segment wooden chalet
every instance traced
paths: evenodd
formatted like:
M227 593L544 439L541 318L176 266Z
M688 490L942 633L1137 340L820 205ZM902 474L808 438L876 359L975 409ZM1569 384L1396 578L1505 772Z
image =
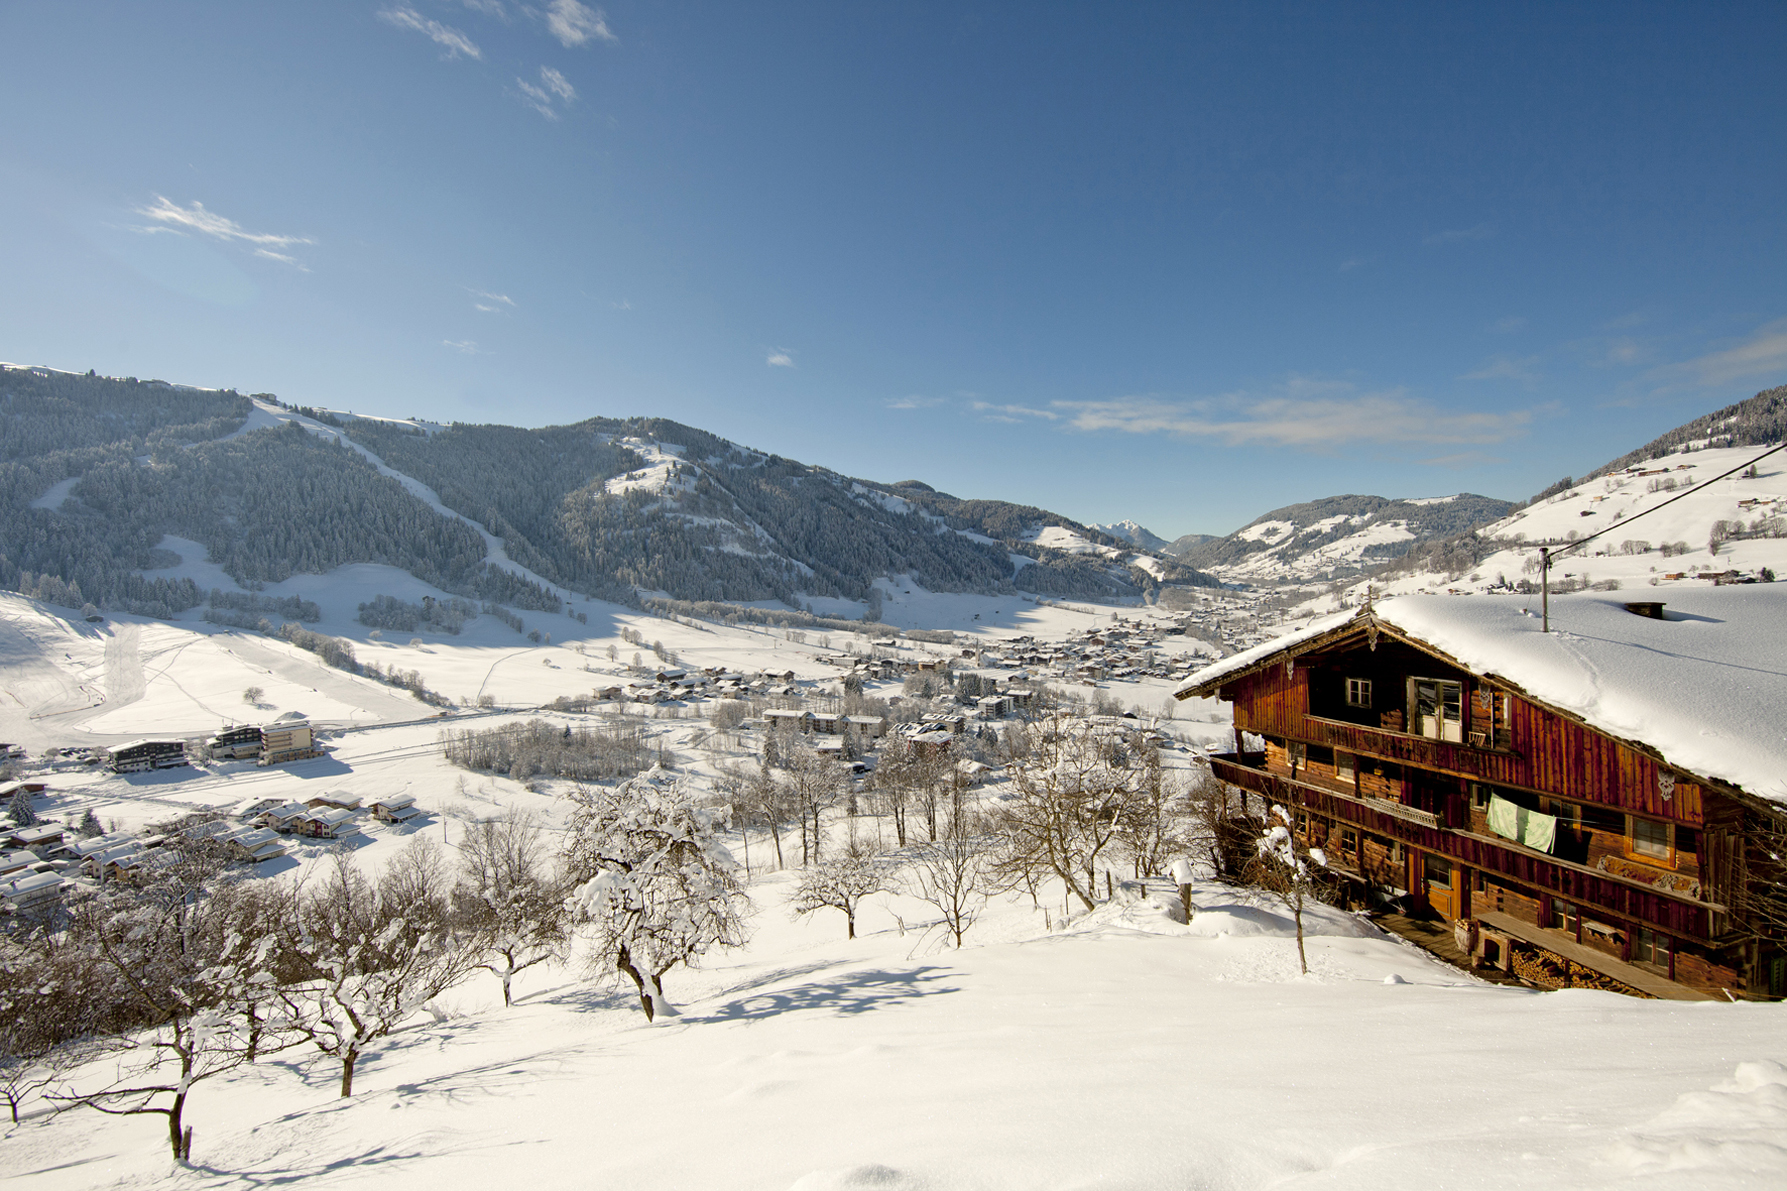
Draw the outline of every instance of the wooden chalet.
M1656 997L1765 999L1787 995L1781 868L1769 858L1787 836L1787 745L1780 728L1787 683L1787 587L1762 586L1676 593L1680 605L1624 604L1614 595L1552 599L1552 633L1542 632L1536 597L1402 597L1324 619L1198 672L1177 697L1216 697L1233 705L1236 748L1211 760L1215 776L1289 808L1303 843L1323 849L1342 895L1360 905L1389 903L1446 920L1475 963L1499 967L1541 987L1587 986Z

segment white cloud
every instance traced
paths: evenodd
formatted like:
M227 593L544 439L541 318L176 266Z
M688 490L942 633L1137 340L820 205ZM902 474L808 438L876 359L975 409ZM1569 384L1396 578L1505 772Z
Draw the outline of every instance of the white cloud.
M1444 410L1412 397L1402 388L1361 394L1351 384L1294 378L1278 392L1267 394L1237 393L1214 399L1182 401L1143 396L1092 402L1053 402L1053 406L1070 414L1072 427L1086 431L1111 430L1140 434L1164 433L1191 438L1213 438L1231 445L1258 444L1321 451L1349 443L1413 444L1417 443L1470 445L1500 442L1523 433L1531 419L1530 411Z
M520 78L516 80L526 102L549 119L558 119L561 106L567 106L576 99L576 91L562 73L550 67L542 66L539 72L541 83L536 85Z
M1337 271L1342 273L1349 272L1363 266L1369 262L1371 258L1367 257L1353 257L1342 261L1338 266Z
M944 398L911 395L890 400L885 403L887 408L895 410L912 410L934 408L944 403Z
M1527 326L1528 320L1522 316L1507 316L1495 321L1489 328L1492 332L1500 334L1511 334L1519 332Z
M1469 228L1448 230L1430 234L1424 237L1423 242L1429 245L1435 245L1482 240L1494 235L1494 227L1486 222Z
M408 5L400 5L378 12L379 19L395 27L422 33L444 49L444 56L449 59L462 55L475 59L482 59L481 49L461 31L424 16Z
M475 341L467 340L456 341L450 340L442 340L443 345L465 354L479 354L477 345Z
M1465 451L1423 459L1417 461L1424 465L1454 469L1461 469L1486 464L1501 463L1506 461L1505 457L1491 455L1480 451Z
M594 40L614 42L619 40L607 26L604 12L599 9L592 9L576 0L552 0L545 15L548 31L567 48L576 48Z
M1787 379L1787 317L1761 326L1744 340L1730 347L1706 354L1678 366L1701 385L1719 385L1746 378L1771 374L1777 379Z
M1017 423L1027 418L1049 421L1058 421L1063 415L1058 412L1013 404L999 404L976 400L970 403L970 409L982 415L983 420L1012 424Z
M468 293L472 294L474 309L489 313L505 313L516 308L516 304L509 296L468 288Z
M507 20L508 14L501 0L460 0L463 7L498 19Z
M179 206L163 196L156 194L154 204L136 209L136 214L154 221L159 225L138 229L147 232L198 233L220 241L253 245L255 255L287 264L304 271L309 271L295 257L274 249L315 244L312 238L277 234L249 232L234 221L206 209L202 203L195 201L188 207Z
M1508 379L1531 385L1541 379L1535 368L1539 357L1518 358L1499 354L1477 370L1462 375L1459 379L1468 380Z
M777 349L770 352L766 360L767 366L793 368L795 364L791 352L785 349Z

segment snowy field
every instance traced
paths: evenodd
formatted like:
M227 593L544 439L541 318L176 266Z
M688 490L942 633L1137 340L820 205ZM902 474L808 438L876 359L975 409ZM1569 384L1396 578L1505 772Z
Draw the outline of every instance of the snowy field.
M33 1111L0 1142L9 1186L21 1188L347 1186L439 1188L480 1185L926 1191L1311 1187L1760 1188L1787 1185L1787 1013L1780 1005L1643 1002L1587 991L1545 994L1485 985L1338 911L1313 916L1309 977L1300 976L1288 918L1239 890L1200 884L1193 924L1179 925L1147 898L1063 922L1061 892L993 902L958 952L939 938L931 908L905 897L878 895L849 943L836 912L795 921L786 910L797 874L764 871L765 840L751 839L751 943L667 982L682 1015L647 1026L630 997L573 966L525 972L509 1011L490 976L463 985L362 1061L352 1100L336 1098L336 1069L294 1050L194 1092L194 1168L170 1168L160 1119ZM855 635L677 623L586 600L572 606L589 620L523 612L553 643L535 645L486 615L455 637L376 641L353 619L357 604L381 592L415 600L429 591L401 571L357 566L268 589L322 604L320 631L352 639L361 658L412 669L454 700L489 694L506 707L442 719L402 692L333 670L280 640L203 624L116 617L97 624L14 596L0 596L0 731L32 752L301 712L328 726L328 756L264 771L246 762L122 777L72 767L49 773L48 816L62 822L87 810L130 829L188 810L342 789L365 798L409 792L426 814L409 828L369 824L342 844L374 867L421 831L453 848L471 822L517 807L560 822L563 789L461 772L439 755L441 728L531 719L541 701L624 680L634 630L683 662L835 680ZM935 594L895 583L885 599L889 622L1049 640L1151 611ZM696 783L747 752L688 708L667 713L631 711ZM1230 740L1225 706L1181 706L1166 729L1192 744ZM267 880L308 880L331 846L311 842L264 866ZM1158 709L1176 683L1164 678L1086 690ZM885 824L837 818L831 832L890 842ZM247 685L263 687L261 707L242 704Z
M1312 923L1310 976L1299 976L1288 919L1228 888L1200 884L1190 927L1169 920L1156 901L1108 906L1063 928L1021 900L992 906L959 952L940 943L921 904L885 896L865 912L852 943L835 913L793 922L785 909L791 874L756 879L752 944L668 984L682 1015L648 1026L626 996L564 968L526 973L516 1007L503 1011L494 978L449 993L445 1022L422 1017L363 1061L352 1100L337 1099L335 1070L292 1051L193 1095L194 1169L171 1170L159 1119L35 1114L5 1134L8 1185L34 1191L97 1187L376 1186L427 1189L495 1185L783 1191L1230 1188L1768 1188L1787 1178L1787 1017L1779 1005L1645 1002L1592 991L1538 993L1485 985L1334 911Z

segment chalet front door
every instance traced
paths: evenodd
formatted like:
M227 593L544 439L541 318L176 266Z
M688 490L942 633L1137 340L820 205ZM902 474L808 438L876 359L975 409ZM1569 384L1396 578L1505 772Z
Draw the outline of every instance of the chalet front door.
M1449 858L1441 855L1426 854L1423 859L1423 872L1427 904L1430 909L1448 921L1455 920L1458 916L1459 881Z

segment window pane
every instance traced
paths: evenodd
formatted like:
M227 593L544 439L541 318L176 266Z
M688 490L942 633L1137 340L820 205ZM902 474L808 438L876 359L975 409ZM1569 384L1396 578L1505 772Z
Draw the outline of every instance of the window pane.
M1633 850L1642 855L1666 859L1669 853L1668 842L1668 825L1661 822L1633 817Z

